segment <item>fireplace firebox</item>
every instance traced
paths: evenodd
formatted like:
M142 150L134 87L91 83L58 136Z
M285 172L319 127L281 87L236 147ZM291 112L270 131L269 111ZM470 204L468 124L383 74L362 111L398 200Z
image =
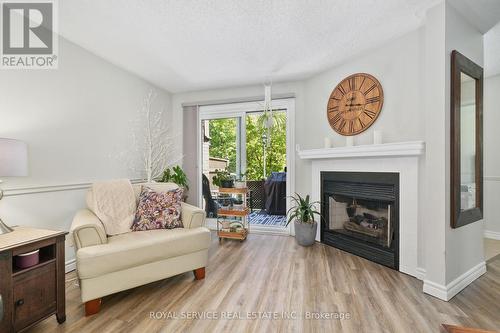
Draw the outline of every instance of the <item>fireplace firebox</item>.
M321 172L321 202L323 219L321 225L321 242L392 268L399 270L399 173L361 172Z

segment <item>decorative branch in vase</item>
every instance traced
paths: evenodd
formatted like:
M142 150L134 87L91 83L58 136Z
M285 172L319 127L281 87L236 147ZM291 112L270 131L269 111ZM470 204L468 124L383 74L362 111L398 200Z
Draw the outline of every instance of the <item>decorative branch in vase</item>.
M164 109L154 110L153 103L158 95L151 89L145 98L140 112L141 116L142 129L140 132L144 139L136 143L141 147L143 166L147 182L151 182L162 177L164 170L179 163L182 159L182 155L176 151L175 135L172 133L172 129L167 125L166 113Z

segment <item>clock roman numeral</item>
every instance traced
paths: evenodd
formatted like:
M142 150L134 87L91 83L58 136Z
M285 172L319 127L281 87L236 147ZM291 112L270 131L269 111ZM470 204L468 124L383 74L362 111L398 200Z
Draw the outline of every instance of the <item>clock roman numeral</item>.
M366 99L366 104L368 104L375 103L380 101L380 96L377 96L373 97Z
M366 95L373 90L376 86L376 84L374 84L369 88L367 88L369 89L365 91L364 94Z
M332 121L332 125L336 125L342 118L340 114L341 113L337 113L333 115L334 116L330 118Z
M338 98L337 98L333 96L329 98L331 99L329 100L334 100L339 101L342 99Z
M353 77L350 79L351 83L350 84L351 90L356 90L356 86L355 77Z
M338 131L343 131L343 130L347 123L346 120L342 119L342 120L339 125L338 129L340 130Z
M358 119L357 117L357 120L362 130L365 126L366 126L359 117Z
M338 112L339 110L339 106L337 105L338 106L330 107L326 110L329 112Z
M349 122L349 131L350 133L354 132L354 122L355 121L351 120Z
M376 115L376 113L372 111L365 109L364 110L364 114L368 116L370 119L374 119L374 118Z
M359 87L361 88L359 89L361 89L366 79L366 76L363 76L363 79Z
M338 90L339 88L340 93L343 95L347 94L346 93L346 91L343 87L342 84L340 84Z

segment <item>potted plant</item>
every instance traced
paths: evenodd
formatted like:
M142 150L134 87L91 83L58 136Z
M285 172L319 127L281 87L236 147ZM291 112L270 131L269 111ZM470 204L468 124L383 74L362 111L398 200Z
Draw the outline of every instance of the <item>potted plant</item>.
M320 202L310 202L310 196L308 195L303 199L297 192L296 195L291 197L295 205L288 210L287 214L289 217L287 222L287 226L293 219L295 228L295 237L298 244L304 246L310 246L314 244L317 230L317 223L315 220L314 215L322 216L316 209L316 205Z
M162 182L171 182L176 184L180 187L184 189L183 197L183 201L187 200L189 188L187 176L183 170L180 166L174 166L172 169L170 168L165 169L162 175L162 177L157 181Z
M224 188L230 188L234 187L234 177L226 170L220 170L216 169L215 172L216 174L213 178L213 184L219 187Z

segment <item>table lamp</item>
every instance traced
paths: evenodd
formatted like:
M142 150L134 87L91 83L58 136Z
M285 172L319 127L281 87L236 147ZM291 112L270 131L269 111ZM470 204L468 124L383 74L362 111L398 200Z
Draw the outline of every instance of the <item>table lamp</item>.
M0 177L12 177L27 176L28 171L27 154L27 145L22 141L11 139L0 138ZM3 222L0 218L0 235L13 231L10 227L3 223ZM3 196L3 192L0 187L0 201Z

